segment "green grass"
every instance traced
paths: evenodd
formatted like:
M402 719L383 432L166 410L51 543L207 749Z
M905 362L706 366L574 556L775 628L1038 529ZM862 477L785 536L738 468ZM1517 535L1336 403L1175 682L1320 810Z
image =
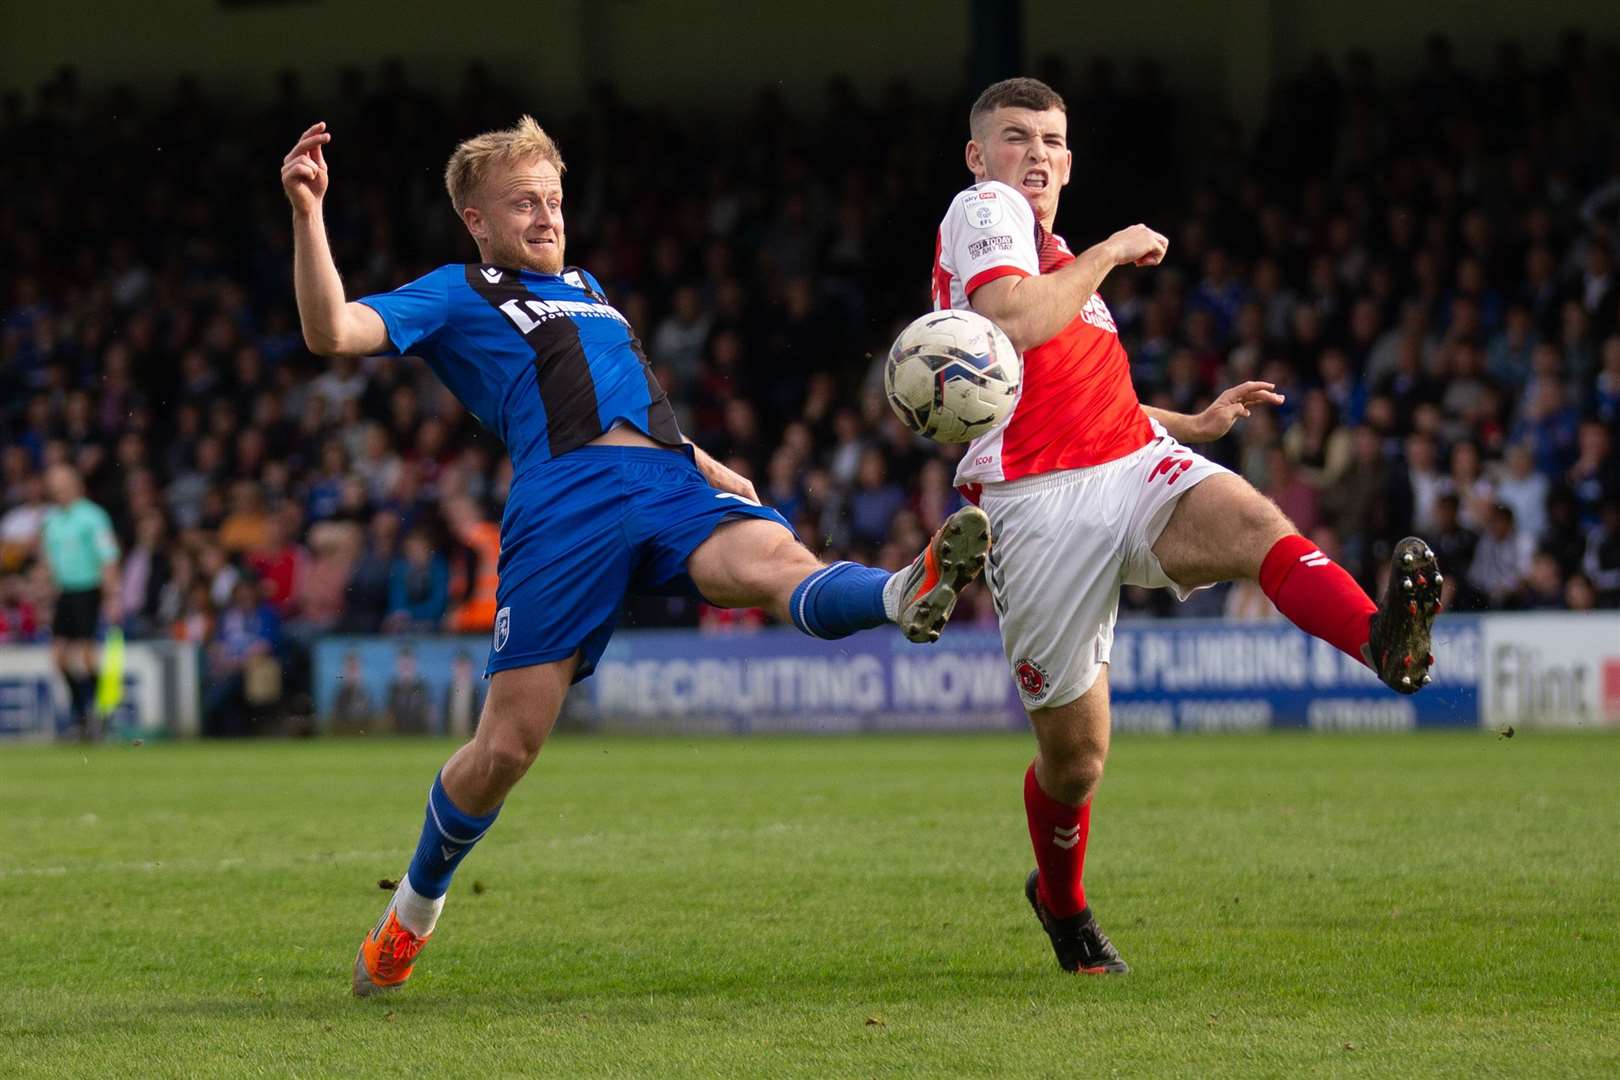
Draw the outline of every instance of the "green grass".
M351 957L387 899L376 879L400 873L420 827L423 795L448 743L375 741L0 750L0 1076L671 1075L1620 1076L1620 737L1523 734L1511 741L1483 735L1222 737L1118 740L1094 821L1088 889L1104 925L1136 970L1124 979L1062 976L1020 893L1031 860L1019 792L1030 743L1010 736L715 740L558 738L460 874L438 932L404 993L359 1003L347 993Z

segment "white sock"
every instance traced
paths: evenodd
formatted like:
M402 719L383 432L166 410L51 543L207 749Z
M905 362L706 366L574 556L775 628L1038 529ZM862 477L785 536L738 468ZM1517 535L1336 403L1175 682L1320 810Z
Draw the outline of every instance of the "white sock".
M398 920L405 929L420 937L427 937L434 928L444 905L445 897L427 898L413 890L407 874L401 877L393 902Z
M904 580L908 575L911 568L909 567L895 573L891 574L883 589L883 604L886 617L892 622L898 621L903 593Z

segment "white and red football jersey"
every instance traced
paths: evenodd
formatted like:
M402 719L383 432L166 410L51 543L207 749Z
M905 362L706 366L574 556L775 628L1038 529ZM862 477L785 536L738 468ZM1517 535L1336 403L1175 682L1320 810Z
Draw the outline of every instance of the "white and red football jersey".
M955 483L962 486L1009 480L1044 472L1097 465L1120 458L1147 444L1155 435L1131 383L1128 358L1106 304L1095 292L1079 314L1052 339L1024 352L1021 397L1007 422L975 440L959 463ZM1075 261L1065 241L1041 227L1024 195L1001 182L987 181L962 192L953 201L938 231L933 274L934 308L969 308L973 292L987 282L1006 275L1031 276L1055 271Z

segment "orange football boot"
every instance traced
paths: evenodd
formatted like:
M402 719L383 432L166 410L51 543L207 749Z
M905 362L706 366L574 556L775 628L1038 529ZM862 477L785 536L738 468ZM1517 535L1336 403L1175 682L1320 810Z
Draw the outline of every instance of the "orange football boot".
M902 588L897 624L910 641L922 643L937 641L962 589L984 570L990 543L989 519L981 509L970 505L955 512L939 528L909 568L901 572Z
M402 987L411 975L415 959L431 935L417 936L399 924L392 902L376 927L364 940L355 960L352 989L355 996L362 997Z

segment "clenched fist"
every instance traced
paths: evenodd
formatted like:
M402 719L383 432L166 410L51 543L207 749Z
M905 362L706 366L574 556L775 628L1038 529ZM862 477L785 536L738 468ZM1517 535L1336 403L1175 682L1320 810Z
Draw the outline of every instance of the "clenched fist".
M1168 248L1168 238L1143 224L1136 224L1115 233L1105 242L1113 253L1116 265L1154 266L1163 261Z

